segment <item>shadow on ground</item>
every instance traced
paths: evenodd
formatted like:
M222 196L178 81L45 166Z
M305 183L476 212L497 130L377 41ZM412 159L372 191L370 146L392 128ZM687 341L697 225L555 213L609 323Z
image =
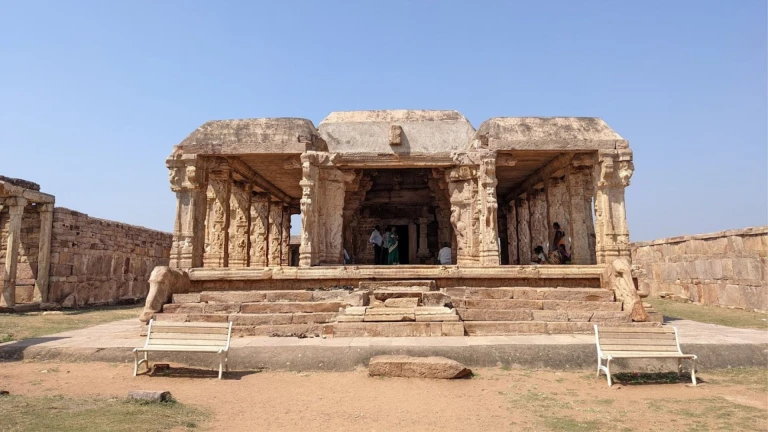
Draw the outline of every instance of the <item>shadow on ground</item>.
M162 367L152 366L151 370L147 373L139 374L151 377L184 378L209 378L218 379L218 370L204 369L185 367ZM223 372L222 379L227 380L239 380L246 376L262 372L261 368L256 370Z
M644 373L630 372L624 372L622 373L617 373L612 375L614 383L618 383L624 385L638 385L661 384L666 384L691 383L691 374L688 372L684 372L680 374L673 372ZM706 382L697 375L697 383L700 384Z

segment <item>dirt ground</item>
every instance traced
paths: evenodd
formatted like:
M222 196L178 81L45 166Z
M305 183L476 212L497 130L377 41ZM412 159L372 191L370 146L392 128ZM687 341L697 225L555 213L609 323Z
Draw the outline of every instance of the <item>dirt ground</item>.
M0 390L8 390L13 395L35 397L59 395L69 398L124 398L129 390L170 390L177 401L210 413L209 421L196 426L200 429L237 431L245 430L294 431L300 430L359 431L474 431L529 430L581 431L604 430L768 430L768 375L764 369L746 369L700 373L702 385L692 388L684 382L669 384L616 384L609 389L604 377L596 378L593 371L553 371L478 369L473 378L451 381L393 378L370 378L365 370L344 373L232 372L227 379L219 381L211 371L173 367L170 372L132 377L132 364L13 362L0 364Z

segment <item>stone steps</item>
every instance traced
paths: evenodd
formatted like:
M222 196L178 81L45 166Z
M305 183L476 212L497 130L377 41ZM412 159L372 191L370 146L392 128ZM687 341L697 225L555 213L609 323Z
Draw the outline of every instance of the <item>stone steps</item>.
M442 291L453 299L496 299L501 300L508 299L531 300L551 300L574 301L595 301L610 302L614 301L614 295L612 291L600 288L568 288L564 287L556 288L533 288L521 287L499 288L490 288L459 287L455 288L445 288Z
M630 322L630 314L621 310L617 311L565 311L517 309L513 310L485 309L466 309L460 308L456 310L463 321L529 321L552 322L608 322L612 323L625 322Z
M436 291L437 289L435 280L386 280L384 281L363 281L359 282L359 289L362 290L371 292L376 291L400 291L421 292Z
M327 335L331 335L334 337L426 337L449 336L465 336L464 323L460 322L338 322L328 326L325 330Z
M593 333L595 322L554 322L532 321L463 321L466 333L471 336L493 336L523 334L562 334L585 333ZM627 322L621 323L611 322L611 326L642 327L660 327L662 323L652 322L637 323L631 322Z

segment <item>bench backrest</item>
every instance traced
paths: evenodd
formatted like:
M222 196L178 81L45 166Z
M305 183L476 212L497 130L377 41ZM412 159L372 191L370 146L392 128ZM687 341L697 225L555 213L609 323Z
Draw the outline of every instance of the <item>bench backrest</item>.
M145 347L162 345L195 346L214 347L228 349L231 335L231 322L223 323L215 323L197 322L193 323L160 321L150 320L146 343Z
M619 352L636 352L675 353L682 354L679 344L676 327L659 327L643 328L621 327L603 327L599 329L597 325L594 325L598 352L602 351Z

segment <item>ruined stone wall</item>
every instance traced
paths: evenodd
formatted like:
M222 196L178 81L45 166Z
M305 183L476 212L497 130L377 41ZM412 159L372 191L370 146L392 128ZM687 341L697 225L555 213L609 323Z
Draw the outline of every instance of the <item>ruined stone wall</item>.
M683 236L632 244L632 264L640 265L646 274L639 278L639 288L655 296L665 292L686 297L692 301L704 304L755 310L768 311L768 226L689 236Z
M22 217L21 230L21 241L18 254L18 263L16 281L16 297L18 302L27 302L32 301L34 285L37 274L37 264L39 247L40 217L34 205L30 204L25 207ZM0 273L4 273L4 268L7 250L8 231L10 218L8 210L4 209L0 214ZM3 283L0 277L0 285Z
M64 208L56 207L54 211L51 247L51 266L48 302L63 302L65 306L78 306L116 303L122 299L138 299L146 296L149 289L149 276L154 267L168 265L172 238L171 234L140 227L90 217L86 214Z

